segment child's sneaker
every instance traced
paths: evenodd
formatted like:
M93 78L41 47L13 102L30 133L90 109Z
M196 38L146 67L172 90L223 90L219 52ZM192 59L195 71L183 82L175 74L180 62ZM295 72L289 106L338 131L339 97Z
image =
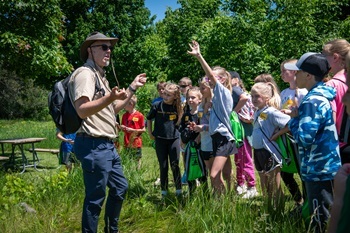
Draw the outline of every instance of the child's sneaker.
M175 191L175 195L178 197L182 196L182 190L180 189Z
M159 186L160 184L160 178L157 178L157 179L154 183L155 186Z
M242 198L247 199L249 199L255 197L259 195L256 189L256 187L248 187L246 192L243 196Z
M245 184L241 186L239 185L236 186L236 191L238 195L241 195L247 192L247 187Z
M162 199L166 197L168 194L169 193L165 190L162 190L161 193Z

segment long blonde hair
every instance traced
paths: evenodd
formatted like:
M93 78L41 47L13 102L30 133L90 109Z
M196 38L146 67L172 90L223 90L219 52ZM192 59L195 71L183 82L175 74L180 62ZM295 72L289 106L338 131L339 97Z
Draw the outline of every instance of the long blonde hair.
M165 91L167 91L174 94L175 98L174 103L173 101L173 106L176 108L178 116L176 125L178 125L180 124L183 113L183 110L181 100L181 94L180 89L178 85L173 83L168 83L165 87Z
M227 78L226 79L223 85L231 92L232 92L231 77L230 73L224 68L219 66L216 66L212 68L213 71L219 75L217 76L223 77Z
M208 111L209 110L205 108L206 104L212 100L213 96L213 91L210 86L208 80L208 78L207 77L203 77L200 82L199 85L203 85L207 87L208 89L209 87L210 93L210 97L208 98L202 98L203 113L204 111L205 115Z
M267 104L272 107L279 109L281 108L281 99L279 94L278 91L273 83L269 82L257 82L259 83L255 83L250 90L260 94L264 97L268 99L268 100Z
M327 54L328 55L332 55L335 53L339 54L343 61L345 61L345 58L347 54L350 50L350 44L347 40L343 39L336 39L326 43L323 47L323 52Z

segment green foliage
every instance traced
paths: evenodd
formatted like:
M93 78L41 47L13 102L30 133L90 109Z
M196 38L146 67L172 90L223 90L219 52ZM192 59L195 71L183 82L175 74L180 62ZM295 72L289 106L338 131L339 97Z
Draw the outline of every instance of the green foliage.
M110 36L117 36L119 40L112 56L116 69L117 76L123 78L122 87L123 82L130 83L137 74L144 72L140 64L140 60L134 58L141 58L142 47L145 36L151 32L150 26L152 22L150 18L150 11L144 6L144 0L114 0L110 1L105 0L91 1L62 1L61 5L62 10L66 17L64 23L66 30L64 44L68 59L73 65L76 68L82 64L79 57L79 52L80 46L89 33L96 30Z
M60 142L55 136L56 132L56 128L52 120L48 121L39 121L17 120L0 120L0 139L13 138L24 138L29 137L42 138L46 138L45 140L35 145L41 148L49 148L58 149ZM8 144L4 145L5 152L11 152L11 148ZM24 147L25 150L31 146L26 144Z
M23 79L19 77L13 72L7 72L0 68L0 119L6 119L25 118L30 119L43 120L48 119L48 111L47 104L48 92L39 86L35 85L34 80L32 79Z
M60 41L62 37L62 21L63 15L60 9L58 0L53 0L39 1L35 0L21 1L11 1L8 0L0 2L0 48L1 60L4 68L10 71L15 71L20 77L29 77L35 79L40 78L45 81L51 76L58 76L62 73L67 72L70 68L64 53Z
M88 34L96 30L111 36L118 36L119 40L112 54L112 61L116 68L116 73L122 88L131 82L137 74L145 72L151 82L163 80L176 82L185 75L195 81L204 74L197 61L186 53L190 40L197 39L201 45L203 55L210 65L218 65L240 73L248 90L251 86L255 77L262 73L271 73L282 90L286 85L280 78L280 63L286 59L295 58L308 51L321 51L323 43L336 38L343 38L349 40L350 21L349 16L350 5L348 0L298 0L292 1L278 0L274 1L248 0L179 0L180 8L175 10L167 9L165 19L154 24L149 10L145 7L144 0L48 0L43 2L38 0L20 1L5 0L0 2L0 48L1 76L8 80L7 86L10 90L1 89L5 102L1 101L0 118L26 118L43 119L47 118L46 99L46 92L33 88L37 86L51 88L54 82L64 77L70 72L72 67L76 68L83 64L79 57L79 47ZM116 85L111 69L107 67L107 76L112 86ZM12 70L22 82L12 83ZM140 107L144 111L148 103L141 100ZM12 98L19 91L21 97ZM22 90L22 86L26 86L26 91Z
M27 184L25 180L21 177L17 175L11 174L13 175L6 175L5 177L5 181L1 189L2 196L1 194L0 199L0 209L5 208L3 209L7 210L13 205L17 204L22 200L26 200L32 198L33 198L35 190L34 191L34 186L30 184Z
M137 103L137 107L138 111L142 112L145 116L147 115L150 109L152 100L157 97L158 97L158 94L156 86L157 84L153 82L147 82L144 87L138 89L138 90L136 94L138 100Z
M291 197L286 195L286 207L269 212L266 206L266 199L262 197L248 200L243 199L231 192L221 197L209 197L201 185L190 198L186 195L180 198L175 197L173 183L169 172L169 194L167 198L161 200L159 186L154 186L154 182L159 175L159 167L154 148L149 147L143 147L142 165L140 170L137 169L137 161L129 154L122 151L121 156L125 174L129 183L129 189L123 204L119 225L122 232L240 232L278 232L290 233L306 231L300 219L292 217L289 212L293 207L294 203ZM81 232L81 215L84 196L84 186L81 167L74 168L72 173L67 174L64 166L57 170L57 159L50 154L40 153L40 172L28 168L24 174L0 172L0 232L14 233L19 232ZM50 128L50 124L44 122L6 121L0 121L0 138L9 135L23 135L23 137L30 137L32 132L36 132L38 136L43 136L39 133L45 127ZM29 213L20 205L23 201L35 210L37 214ZM99 231L103 231L104 223L104 205L99 220ZM57 141L54 137L46 139L48 140ZM179 165L183 168L182 159ZM184 191L187 191L187 187L183 186ZM12 127L2 127L8 124ZM21 219L21 221L14 221L14 219ZM285 186L284 191L288 194Z

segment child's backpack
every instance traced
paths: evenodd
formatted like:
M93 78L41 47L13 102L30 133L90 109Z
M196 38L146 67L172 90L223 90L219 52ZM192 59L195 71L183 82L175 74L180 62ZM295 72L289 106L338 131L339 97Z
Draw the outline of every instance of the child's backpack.
M238 114L234 111L232 111L230 115L230 117L231 129L234 135L235 139L236 147L239 148L243 146L243 141L245 137L245 132L242 124L240 120L239 119Z
M82 120L78 115L73 105L69 95L68 86L69 81L71 77L74 72L66 78L62 80L55 83L53 89L48 96L48 102L49 114L51 115L54 122L56 126L62 133L67 134L75 133L81 126ZM95 94L100 88L98 77L96 77Z
M281 171L289 173L298 173L298 163L297 159L299 155L298 150L298 146L295 140L291 135L287 134L283 134L277 138L276 142L279 148L278 149L282 156L282 166Z
M248 99L246 103L244 105L238 112L239 119L244 119L250 121L254 120L253 119L254 111L255 113L255 108L253 104L251 99L251 95L247 93Z
M205 167L204 162L202 158L199 153L199 151L197 147L195 142L191 140L186 144L185 153L185 168L186 176L188 181L192 181L198 178L205 176Z

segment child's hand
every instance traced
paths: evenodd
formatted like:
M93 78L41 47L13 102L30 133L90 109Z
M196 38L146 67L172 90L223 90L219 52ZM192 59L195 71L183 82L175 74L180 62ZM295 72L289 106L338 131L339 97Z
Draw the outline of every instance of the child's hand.
M279 135L277 134L275 134L271 136L270 140L272 141L276 141Z
M283 113L288 115L292 118L298 117L299 116L298 109L297 107L293 107L290 109L282 109L281 112L283 112Z
M189 122L188 126L187 127L192 131L194 131L196 126L196 123L194 122Z
M187 51L187 53L191 55L196 56L200 55L200 47L197 41L193 40L191 44L189 44L190 47L192 51Z
M67 142L73 145L74 145L74 140L70 139L67 139Z
M132 128L126 127L125 126L125 131L128 133L130 133L134 131Z

